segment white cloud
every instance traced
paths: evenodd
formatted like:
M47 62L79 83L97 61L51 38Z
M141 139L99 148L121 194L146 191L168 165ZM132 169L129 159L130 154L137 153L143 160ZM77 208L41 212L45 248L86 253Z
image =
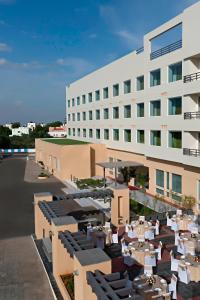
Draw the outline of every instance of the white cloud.
M9 5L15 3L15 0L0 0L0 4L5 5Z
M76 57L69 57L67 58L61 58L57 59L56 63L59 65L68 69L68 71L73 73L73 76L78 76L83 75L83 74L91 71L94 67L90 62L85 59Z
M10 46L8 44L4 43L0 43L0 53L1 51L4 52L10 52L12 50Z
M23 62L17 63L19 62L14 62L8 61L8 60L4 58L0 58L0 68L6 67L8 69L38 69L42 67L42 66L39 62L35 61L27 62Z
M116 32L116 36L117 35L126 42L127 45L132 48L139 45L140 42L140 38L138 37L134 34L127 30L120 30Z

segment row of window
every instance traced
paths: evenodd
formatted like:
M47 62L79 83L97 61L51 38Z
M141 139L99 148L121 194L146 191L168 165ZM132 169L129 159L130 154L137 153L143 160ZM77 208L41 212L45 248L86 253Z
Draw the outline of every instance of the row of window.
M168 147L173 148L182 148L182 132L180 131L169 131L168 134ZM161 146L161 131L157 130L151 130L150 133L150 145L157 146ZM87 131L84 127L84 129L82 129L82 137L87 138L85 137L100 139L101 137L101 130L99 129L89 129L88 132L88 137L87 135ZM136 142L139 143L144 144L145 142L145 130L140 129L142 130L137 130L136 138ZM124 137L124 142L132 142L133 138L132 137L131 129L124 129L123 133ZM75 128L69 128L68 131L68 135L71 136L76 136L80 137L81 135L81 130L79 127L77 130L77 134ZM117 141L119 141L119 129L113 129L112 132L112 140ZM109 140L111 139L110 134L110 130L108 129L103 129L103 136L104 140Z
M168 81L169 83L177 81L182 79L182 62L181 62L168 66ZM157 69L150 72L150 76L149 85L151 87L157 86L161 84L161 69ZM82 95L81 98L79 95L76 99L74 98L68 100L68 107L72 107L87 103L86 102L86 95ZM94 93L90 92L89 94L88 92L87 102L89 103L93 101L93 96L95 100L95 101L99 101L101 98L101 94L100 90L96 90ZM136 78L136 90L139 91L144 90L144 75L143 75ZM132 85L131 80L127 80L123 82L123 90L124 94L126 94L131 93L132 89ZM120 92L120 85L115 83L112 87L112 96L114 97L119 96ZM102 93L102 98L104 99L108 99L111 95L108 87L104 87Z
M166 196L173 199L174 200L179 201L181 200L182 188L182 176L180 175L171 173L156 169L156 176L155 180L156 184L156 193L162 195Z
M182 114L182 98L180 97L177 97L173 98L169 98L168 101L168 115L177 115ZM154 101L150 101L149 112L150 116L161 116L161 100L152 100ZM145 106L143 101L142 103L140 103L136 104L137 110L137 117L144 117L145 115ZM124 118L131 118L132 116L132 109L131 105L125 105L123 108L124 114ZM81 114L79 111L77 114L73 113L72 114L68 114L68 121L80 121L81 119ZM113 107L112 110L112 118L115 119L119 119L119 112L120 108L118 107ZM110 117L109 108L104 108L103 111L103 119L109 119ZM96 109L95 112L95 120L100 120L101 118L101 113L100 109ZM93 115L94 113L91 109L88 113L88 120L93 120L94 116ZM82 112L82 120L84 121L87 119L86 112Z

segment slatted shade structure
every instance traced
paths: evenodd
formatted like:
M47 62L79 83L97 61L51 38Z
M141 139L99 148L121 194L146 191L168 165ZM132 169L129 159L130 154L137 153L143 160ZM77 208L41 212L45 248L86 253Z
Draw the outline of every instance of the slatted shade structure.
M74 199L87 198L91 197L89 198L97 199L109 197L113 197L113 191L109 189L100 189L95 191L77 192L73 193L62 196L62 199Z
M115 160L117 161L109 162L102 162L95 164L103 168L104 183L105 182L106 184L105 175L105 169L115 169L115 185L117 185L117 169L122 168L136 167L140 167L144 166L143 164L133 161L121 161Z
M89 271L87 273L87 281L90 286L91 286L92 290L96 295L98 300L118 300L122 299L127 300L135 300L134 295L133 297L129 297L131 290L131 288L126 288L127 279L122 278L120 277L120 273L104 274L98 270L97 269L94 273Z
M70 254L71 257L73 257L74 253L78 251L90 249L94 249L94 245L92 241L88 241L86 235L82 232L81 231L74 233L72 233L68 231L63 231L65 232L59 232L58 238L59 238L69 254Z

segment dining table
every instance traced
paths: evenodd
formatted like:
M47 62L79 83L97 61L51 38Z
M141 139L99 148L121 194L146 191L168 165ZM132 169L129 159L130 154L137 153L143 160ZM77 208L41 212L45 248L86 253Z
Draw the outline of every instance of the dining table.
M168 286L166 280L161 277L157 275L148 276L143 274L137 277L133 280L133 287L136 291L136 292L142 296L144 300L151 300L153 295L154 296L157 295L161 296L167 293L168 289Z
M182 266L186 267L189 273L189 280L192 281L196 282L200 282L200 255L199 257L191 255L192 254L187 254L186 256L182 256L182 260L181 258L179 265Z
M152 256L152 253L154 253L154 247L151 243L147 242L143 242L135 241L128 244L127 250L131 251L132 255L132 256L139 264L144 265L145 263L145 256Z

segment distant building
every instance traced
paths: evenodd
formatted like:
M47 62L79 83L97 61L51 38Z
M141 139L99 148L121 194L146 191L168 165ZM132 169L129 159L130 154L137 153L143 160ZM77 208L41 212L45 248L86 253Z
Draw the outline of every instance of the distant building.
M36 123L34 122L29 122L28 124L27 122L27 127L31 130L33 131L35 129L36 125Z
M10 129L11 131L12 129L12 123L8 123L3 126L6 127Z
M12 128L12 134L9 136L18 136L27 135L29 134L29 130L31 130L27 127L21 127L17 128Z
M66 129L66 128L62 126L60 127L49 127L49 131L48 133L51 137L60 138L66 137L67 134Z

